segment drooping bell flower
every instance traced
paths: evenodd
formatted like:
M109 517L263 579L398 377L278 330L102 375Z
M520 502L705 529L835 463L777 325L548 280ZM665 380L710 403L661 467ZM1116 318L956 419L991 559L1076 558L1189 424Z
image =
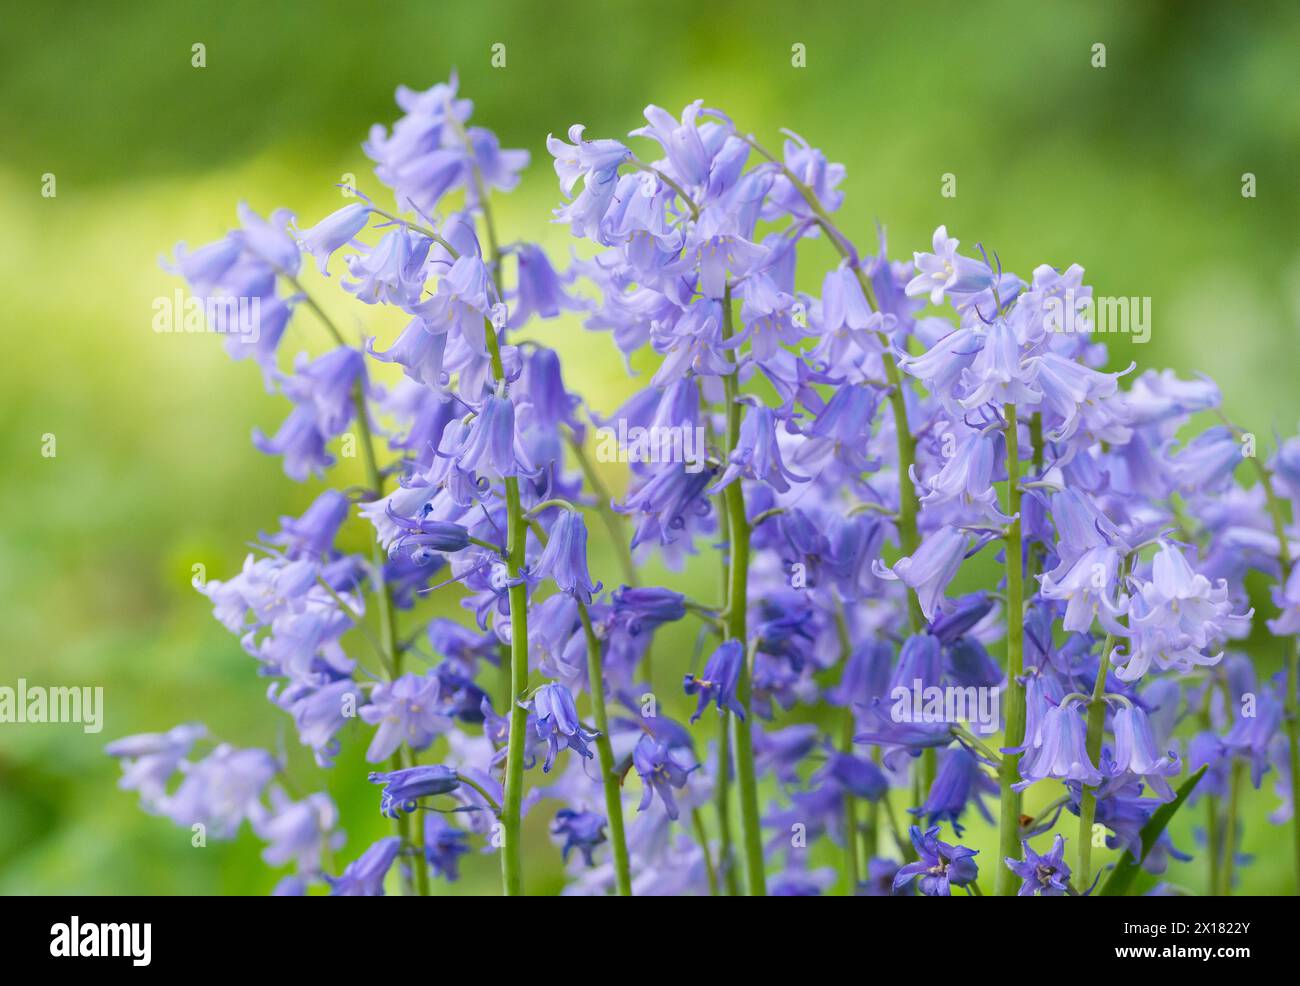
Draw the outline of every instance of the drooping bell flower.
M453 883L459 879L459 857L472 851L468 842L469 834L447 822L440 812L430 811L425 813L424 824L424 858L435 874Z
M827 777L847 794L857 798L873 801L877 801L885 795L889 788L889 781L881 769L869 759L841 752L834 752L829 757L826 770Z
M587 532L582 514L571 510L562 510L551 529L546 545L533 573L540 578L551 577L560 588L585 604L590 604L593 594L600 591L601 583L593 584L588 571L587 560Z
M484 400L481 408L470 424L456 453L456 463L463 470L494 478L514 476L517 470L515 431L515 408L509 397L489 395Z
M1117 767L1142 777L1155 793L1165 800L1172 800L1174 793L1165 778L1178 776L1183 766L1176 752L1170 751L1162 754L1157 748L1150 722L1140 707L1122 703L1113 713L1112 724L1115 737L1114 761Z
M564 808L557 812L555 822L551 830L553 835L563 836L562 861L567 862L571 851L577 849L582 855L585 865L589 867L595 865L591 854L595 848L606 841L606 820L604 816L590 811L580 811Z
M916 593L926 620L933 620L946 588L956 574L965 555L968 539L962 531L945 525L925 537L912 555L901 558L890 568L878 562L873 565L873 570L878 577L888 579L900 579Z
M641 737L633 752L633 765L643 782L643 792L638 811L643 811L651 805L655 793L659 795L669 819L676 820L679 812L672 789L681 789L686 785L689 774L694 768L686 768L674 758L668 745L647 734Z
M1022 780L1013 786L1019 791L1040 780L1050 777L1095 786L1101 783L1102 777L1086 751L1085 721L1073 703L1049 707L1044 714L1036 735L1023 746L1009 752L1022 752L1019 769Z
M992 817L980 798L982 794L997 795L999 787L985 772L978 758L964 747L954 747L945 753L925 802L912 812L928 824L933 825L946 821L951 823L956 836L961 837L963 828L959 820L969 804L973 802L983 817L992 824Z
M762 481L779 492L789 492L791 482L807 482L809 478L789 470L782 461L777 434L777 419L771 408L761 404L750 404L741 425L736 448L730 453L725 471L709 492L716 493L739 478Z
M381 800L381 813L387 817L396 818L404 813L408 814L416 810L419 799L448 793L457 789L461 785L455 769L442 765L413 767L389 772L372 772L367 776L371 783L383 785Z
M580 722L571 692L563 685L551 683L540 687L529 704L536 717L533 729L537 737L547 745L547 752L543 765L543 772L549 772L561 748L570 748L585 758L589 759L594 756L586 744L600 735L595 731L585 728Z
M383 882L402 848L402 837L394 835L378 840L348 866L339 877L328 877L332 895L349 896L384 896Z
M326 217L310 228L299 232L298 240L302 248L316 260L320 273L327 276L327 264L333 253L350 242L368 223L371 210L369 203L357 202L345 206Z
M425 285L425 262L433 241L409 231L404 225L388 231L374 246L362 246L359 253L348 256L347 263L352 280L342 280L342 287L367 304L383 303L406 309L418 304Z
M723 642L707 660L702 676L696 676L688 673L684 680L684 688L687 695L699 694L697 708L691 719L692 724L698 720L712 699L719 711L731 711L741 719L745 720L745 712L736 695L736 689L744 666L745 650L741 641L732 639Z

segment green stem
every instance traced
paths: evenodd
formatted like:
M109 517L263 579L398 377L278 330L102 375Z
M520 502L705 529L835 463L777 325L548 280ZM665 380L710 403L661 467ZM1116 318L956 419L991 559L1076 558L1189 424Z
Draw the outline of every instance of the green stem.
M1239 759L1234 759L1231 766L1229 781L1229 791L1224 830L1222 863L1220 871L1220 883L1219 896L1231 896L1233 891L1233 881L1237 851L1239 828L1240 797L1243 781L1245 763Z
M519 700L526 691L529 671L528 642L527 587L520 574L525 564L527 521L522 505L517 477L509 476L504 478L507 519L507 570L515 583L508 588L508 597L511 632L510 655L510 720L501 822L503 837L501 854L503 893L508 896L522 895L522 815L523 769L526 740L527 712ZM506 380L495 327L488 321L485 328L493 378L499 384Z
M1006 465L1008 476L1008 513L1013 519L1008 529L1005 551L1007 587L1007 721L1005 747L1009 749L1023 745L1026 713L1023 677L1023 576L1020 510L1018 421L1015 404L1007 404ZM1005 896L1015 894L1015 875L1002 861L1006 858L1019 859L1021 855L1020 842L1021 794L1012 786L1018 783L1020 754L1007 752L1003 757L1000 772L1000 827L995 894Z
M739 896L739 888L734 860L730 805L731 767L730 713L724 711L719 714L719 729L717 753L717 777L715 783L714 799L719 828L719 843L718 864L728 896ZM729 587L729 566L725 555L720 571L722 605L718 608L725 611ZM724 530L729 530L729 513L725 491L717 497L720 527ZM718 630L719 636L725 636L725 626L719 623Z
M1296 892L1300 894L1300 709L1297 697L1297 680L1300 676L1300 641L1296 641L1284 656L1285 676L1284 721L1288 742L1288 755L1292 816L1291 825L1294 873L1296 881ZM1273 488L1271 474L1265 465L1256 459L1252 459L1263 486L1275 534L1279 544L1279 554L1282 565L1281 584L1285 586L1289 579L1293 568L1293 561L1287 536L1285 507ZM1230 844L1225 851L1229 855L1235 851Z
M843 820L845 828L845 869L848 880L848 895L854 895L861 879L858 838L859 831L856 801L846 789L843 794ZM843 668L847 673L851 642L847 621L842 603L837 597L835 604L835 620ZM852 756L854 751L853 740L856 730L856 725L852 701L846 703L842 727L840 747L842 753Z
M1207 818L1207 853L1209 869L1208 895L1216 895L1221 878L1220 874L1222 855L1222 838L1220 826L1219 798L1207 795L1206 800Z
M1096 764L1100 755L1105 714L1105 682L1110 666L1110 657L1114 642L1113 634L1108 634L1103 645L1099 668L1088 709L1085 747L1091 762ZM1078 861L1075 882L1078 887L1086 888L1090 885L1092 833L1096 804L1096 789L1083 786L1081 790L1081 798L1078 837Z
M725 711L719 715L718 763L718 776L715 787L715 806L718 817L720 833L719 862L728 896L736 896L740 894L732 844L731 813L730 809L731 763L730 713Z
M587 607L579 600L578 610L585 637L588 654L588 672L593 718L599 734L596 741L608 820L617 893L621 896L632 896L629 859L624 828L620 778L616 769L609 733L600 645L594 630Z
M719 896L719 887L716 870L710 852L709 843L702 815L698 809L692 809L692 823L695 836L700 847L705 865L710 896Z
M750 532L741 479L737 478L726 487L729 540L729 580L726 625L728 639L738 641L747 655L736 689L737 700L745 711L744 717L734 716L734 733L736 768L740 800L743 845L748 891L752 896L766 896L766 888L752 738L751 673L747 629L748 574L750 555ZM741 407L737 402L739 386L736 370L724 377L726 401L727 447L728 454L738 447L741 424ZM729 285L723 299L723 339L732 336L732 299Z

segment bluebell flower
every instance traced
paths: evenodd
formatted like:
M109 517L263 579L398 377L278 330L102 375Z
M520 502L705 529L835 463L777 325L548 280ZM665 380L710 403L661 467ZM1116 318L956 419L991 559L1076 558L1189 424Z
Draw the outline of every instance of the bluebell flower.
M403 225L386 232L374 247L362 246L360 253L348 255L347 264L352 280L343 279L341 286L367 305L381 303L407 309L419 304L426 278L425 263L433 241L410 231Z
M275 808L269 815L254 821L254 828L258 836L269 843L261 856L268 865L278 867L293 862L299 874L312 875L319 873L323 853L328 849L336 848L342 841L342 833L335 831L339 820L337 809L327 794L317 793L295 802L282 795L277 796Z
M445 794L455 791L461 783L455 770L443 765L417 766L389 772L371 772L368 776L369 782L383 786L381 798L381 813L387 817L393 818L415 811L421 798Z
M547 753L543 765L543 773L549 773L561 748L572 749L588 760L594 756L587 744L600 734L586 728L580 722L572 695L564 685L551 683L541 686L536 692L530 704L536 717L532 730L537 737L547 745Z
M782 460L777 435L777 420L772 409L764 405L750 404L741 425L736 447L729 455L725 470L709 493L714 494L739 478L763 481L779 492L789 492L791 482L807 482L808 478L787 468Z
M707 661L702 676L687 674L684 680L684 688L687 695L699 694L697 708L691 718L692 723L698 720L709 703L713 701L720 712L729 710L741 719L745 720L745 712L736 695L736 689L745 663L745 648L740 640L726 640L718 647Z
M566 808L557 812L551 834L563 836L562 858L567 863L570 852L576 848L582 855L585 865L590 866L594 865L592 853L595 848L606 841L605 827L607 822L604 816L588 811L577 811Z
M1122 704L1112 713L1112 726L1115 738L1114 761L1118 768L1140 776L1163 800L1172 800L1174 794L1166 778L1175 777L1181 772L1182 764L1176 752L1169 751L1162 754L1157 748L1149 720L1141 708L1130 704Z
M965 635L958 638L943 649L945 666L953 681L961 687L994 687L1004 680L1005 674L980 641L972 635Z
M868 861L866 878L858 887L856 893L860 896L875 896L882 897L911 895L914 886L910 883L896 890L894 886L894 880L901 864L894 860L874 856Z
M392 512L391 503L388 507L389 519L401 533L389 545L389 557L405 555L418 565L430 564L440 553L453 553L465 550L470 545L469 532L463 525L449 521L430 518L407 518L399 516Z
M643 783L643 794L637 811L645 811L651 804L655 793L659 795L669 819L676 820L679 812L673 793L674 789L684 788L690 773L695 767L687 768L675 759L667 743L658 740L646 733L638 742L633 752L633 765Z
M1150 581L1140 581L1129 607L1130 654L1116 658L1116 675L1123 681L1132 681L1141 677L1153 663L1162 668L1187 672L1198 666L1214 665L1223 655L1204 653L1228 637L1244 636L1248 631L1253 610L1240 614L1231 613L1234 605L1224 581L1214 584L1193 569L1181 551L1171 544L1162 542L1152 563Z
M1216 426L1199 434L1173 458L1173 469L1176 480L1183 491L1211 492L1223 489L1230 481L1236 466L1244 460L1242 443L1227 426Z
M547 148L554 158L554 168L559 178L562 192L568 197L580 180L588 180L592 174L605 174L615 172L620 165L631 158L631 151L620 142L612 139L586 140L583 136L586 127L576 123L568 130L569 143L548 134Z
M588 571L586 553L587 533L583 516L578 511L562 510L551 529L547 543L534 570L534 575L539 578L552 578L560 588L585 604L590 604L593 594L600 591L601 583L593 584Z
M338 249L350 243L357 234L366 227L372 210L368 203L359 202L347 205L324 218L314 226L299 233L298 238L303 249L315 259L321 274L327 274L327 265L330 258Z
M917 825L909 827L909 836L919 858L914 862L903 865L894 877L893 886L895 890L919 878L918 885L923 896L950 896L952 886L965 886L975 881L978 875L978 868L973 858L979 851L944 843L938 839L939 827L931 827L923 833Z
M326 439L317 426L315 413L309 405L298 405L288 416L274 436L268 438L260 429L254 429L252 439L253 445L264 454L284 456L284 472L292 479L303 482L312 474L322 475L335 460L325 449Z
M396 92L396 101L405 114L395 122L390 132L376 123L362 149L375 163L375 176L393 191L400 211L413 210L421 216L433 216L445 195L457 189L464 189L468 204L477 205L477 189L472 177L476 168L486 186L508 191L516 185L519 171L527 164L530 155L524 150L501 150L494 134L482 128L468 126L473 102L457 98L458 80L454 73L449 80L420 93L401 85Z
M1251 764L1252 785L1258 788L1269 765L1269 755L1272 743L1279 734L1284 718L1284 711L1278 697L1270 690L1260 690L1256 696L1255 716L1238 715L1223 740L1223 747L1232 755L1246 759Z
M993 486L995 459L1005 458L1004 447L999 437L985 437L979 432L972 432L961 440L940 470L921 484L925 491L919 500L922 505L932 508L951 503L976 508L989 520L997 522L1008 522L1012 519L1004 514L999 507L997 493Z
M372 339L367 342L367 353L380 362L395 363L403 367L404 373L412 380L434 390L443 390L447 381L447 375L444 371L444 361L448 334L444 331L435 331L423 315L418 315L412 318L391 347L383 351L376 350Z
M440 733L452 726L452 720L443 710L440 699L441 681L432 672L421 675L407 673L393 681L377 685L370 694L370 702L360 709L360 716L366 723L379 726L365 755L368 762L379 763L388 759L404 744L412 750L425 749Z
M274 534L262 534L263 541L280 549L286 557L295 560L306 558L317 559L331 551L338 531L347 517L351 506L346 496L337 490L330 489L322 492L299 518L286 516L280 518L280 531Z
M456 454L456 463L461 469L493 478L515 476L519 468L516 453L515 408L509 397L489 395L484 400L481 408L471 423Z
M206 727L197 722L177 726L165 733L138 734L111 742L105 748L105 754L120 760L123 774L118 785L123 790L138 791L144 806L155 811L165 798L167 785L197 741L206 736Z
M332 895L347 896L384 896L384 879L402 849L402 839L397 836L389 836L374 843L354 861L348 865L340 876L327 878L331 886Z
M908 297L928 295L931 303L937 305L941 303L945 294L970 294L985 289L993 280L993 273L985 263L964 257L956 252L960 241L947 235L946 226L941 225L933 233L932 252L916 252L913 257L918 274L905 286Z
M179 826L188 828L201 823L211 837L222 839L232 837L244 820L259 817L263 810L261 795L282 766L268 751L253 748L241 749L222 743L198 763L182 762L183 779L175 792L160 799L158 809Z
M453 883L459 879L459 858L471 851L468 841L468 833L448 823L439 812L425 812L424 827L424 859L436 874Z
M885 796L889 788L888 779L879 767L870 760L850 754L832 751L827 761L826 776L848 794L854 797L871 801L876 801Z
M580 401L565 389L558 353L543 347L537 347L531 351L525 363L521 380L523 393L527 394L527 404L530 422L544 429L553 430L563 424L571 427L580 436L583 430L574 417Z
M1078 782L1091 786L1100 785L1102 777L1086 751L1084 720L1073 703L1048 707L1034 734L1027 734L1026 744L1009 752L1020 752L1019 770L1022 780L1013 786L1021 790L1035 782L1049 777Z
M959 402L966 409L973 409L987 403L1028 405L1041 402L1042 394L1034 382L1035 367L1024 359L1021 344L1014 330L1006 320L998 317L986 329L983 346L962 374L961 383L964 393Z
M238 212L242 226L235 235L244 248L262 261L270 265L278 273L293 275L297 273L300 265L301 255L297 244L286 230L294 215L286 209L276 209L265 221L245 203L239 203Z
M643 111L648 125L631 131L630 136L648 137L659 143L667 158L667 172L687 187L699 187L707 184L713 153L705 144L702 130L698 124L700 117L714 112L705 110L701 100L696 100L683 110L680 121L658 106L650 105ZM719 135L724 136L731 130L729 122L724 120L725 129ZM721 142L715 133L714 148L720 147Z
M868 705L873 699L882 698L887 695L892 659L892 647L885 642L867 640L855 645L847 658L839 683L827 693L827 698L832 704L840 706Z
M1070 893L1069 881L1071 870L1064 860L1065 840L1057 833L1051 850L1046 854L1040 855L1031 848L1027 842L1022 842L1024 858L1018 861L1007 856L1004 863L1023 880L1017 896L1064 896Z
M652 631L665 623L680 621L686 615L685 596L675 591L659 587L630 587L625 585L618 588L611 594L610 601L613 607L612 622L630 635L635 636L647 631Z
M912 555L901 558L890 568L878 563L874 567L879 578L900 579L916 593L924 616L928 620L933 620L944 597L944 591L957 572L964 558L968 542L968 536L954 527L943 526L925 537Z
M907 638L900 649L899 661L892 674L888 687L890 695L900 688L911 694L914 690L919 692L942 684L943 667L940 646L937 638L928 634L916 634Z
M842 204L843 194L837 187L847 172L842 164L829 162L822 151L810 145L805 139L787 130L787 137L783 144L782 155L785 166L801 185L809 189L826 212L834 213ZM769 198L764 218L773 219L782 214L805 220L812 218L810 207L801 190L782 172L776 176Z
M483 260L475 254L461 254L439 281L433 297L409 306L412 313L421 316L429 333L448 335L449 340L462 342L472 354L486 359L488 353L485 332L499 328L499 317L496 307L498 300L492 276Z
M308 405L313 409L318 430L326 437L332 437L345 431L354 415L357 387L364 386L366 377L364 359L361 351L348 347L339 347L310 362L300 358L293 374L283 381L284 394L297 405Z
M993 819L981 799L982 794L998 795L999 785L985 772L979 759L964 747L955 747L942 754L942 761L925 801L920 807L909 810L930 825L946 821L951 823L957 838L962 835L963 828L959 821L969 804L973 803L983 817L992 824Z
M1090 501L1074 490L1065 490L1051 497L1051 510L1060 540L1056 547L1059 563L1052 571L1040 576L1042 598L1066 602L1063 626L1066 631L1085 632L1091 629L1094 619L1098 619L1109 632L1122 634L1126 632L1116 618L1125 610L1118 578L1119 564L1128 547L1115 528Z

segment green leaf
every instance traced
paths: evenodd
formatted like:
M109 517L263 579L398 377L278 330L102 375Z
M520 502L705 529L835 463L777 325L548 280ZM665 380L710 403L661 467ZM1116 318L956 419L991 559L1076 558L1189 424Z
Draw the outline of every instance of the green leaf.
M1160 806L1140 831L1141 857L1135 859L1131 852L1125 852L1099 891L1097 896L1121 896L1126 893L1146 857L1177 811L1190 795L1208 768L1208 763L1188 777L1178 789L1173 800Z

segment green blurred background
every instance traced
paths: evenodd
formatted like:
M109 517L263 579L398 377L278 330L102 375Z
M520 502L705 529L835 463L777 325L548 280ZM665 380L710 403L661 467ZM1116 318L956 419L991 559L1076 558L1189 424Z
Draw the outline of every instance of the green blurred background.
M1300 11L1294 4L1078 3L661 3L147 2L7 3L0 43L5 350L0 360L0 443L6 474L0 489L0 683L104 685L107 710L104 733L85 736L77 726L0 726L0 893L266 893L275 881L253 836L195 851L186 832L141 812L100 750L108 739L199 718L236 744L286 745L305 779L311 772L284 716L264 704L264 681L189 584L194 563L220 579L238 568L248 540L308 503L318 487L298 487L248 444L250 427L274 428L284 413L251 366L230 363L213 336L154 334L151 303L177 286L156 262L179 239L204 244L231 227L240 198L262 212L284 204L308 223L341 205L336 184L348 173L376 192L358 145L374 121L392 122L396 84L425 88L457 69L480 122L535 157L519 191L497 205L505 237L540 240L564 257L568 233L547 223L558 194L543 139L581 120L594 136L626 133L649 101L675 110L698 96L771 144L792 127L849 168L842 225L865 244L882 221L896 257L927 246L934 226L996 249L1009 270L1081 262L1099 294L1151 296L1154 326L1149 345L1113 344L1114 363L1213 373L1232 417L1263 436L1300 420L1294 360L1300 311L1300 190L1295 171L1300 138ZM598 411L610 411L632 387L610 339L589 337L571 320L533 330L564 354L567 378ZM1243 891L1290 892L1280 836L1263 818L1274 805L1271 780L1247 799L1244 848L1259 858L1244 874ZM385 831L353 736L331 783L349 834L346 859ZM556 890L560 871L540 813L529 822L531 890ZM332 291L323 296L345 325L391 338L394 326ZM493 891L495 859L469 858L466 890ZM317 346L315 328L299 319L284 351ZM1203 865L1174 865L1171 878L1199 891ZM1175 825L1176 842L1192 849L1191 817ZM596 574L614 572L607 547L597 545ZM1241 197L1242 173L1257 175L1258 198ZM944 172L958 178L956 199L939 197ZM193 43L206 44L207 68L190 67ZM989 830L975 825L969 840L993 852ZM506 44L507 67L490 67L490 47ZM806 44L807 68L791 67L792 44ZM57 458L40 456L43 434L57 435ZM40 196L43 174L57 176L57 198ZM1092 68L1092 44L1106 44L1107 67Z

